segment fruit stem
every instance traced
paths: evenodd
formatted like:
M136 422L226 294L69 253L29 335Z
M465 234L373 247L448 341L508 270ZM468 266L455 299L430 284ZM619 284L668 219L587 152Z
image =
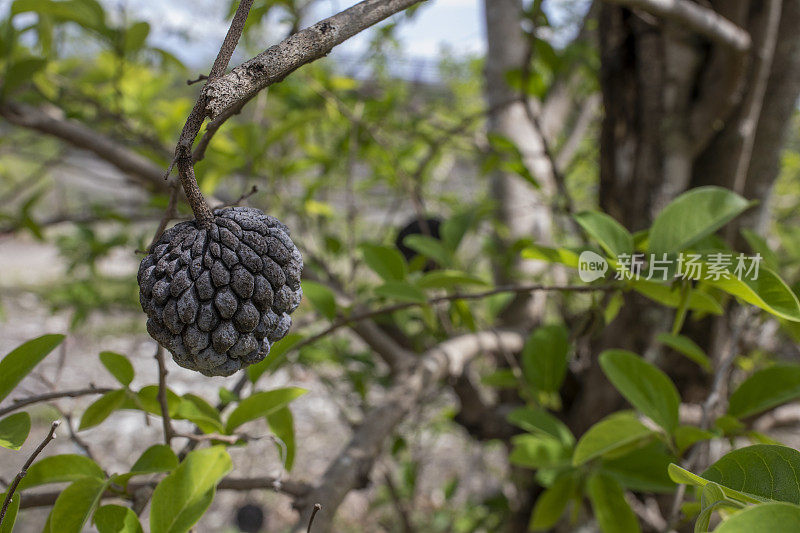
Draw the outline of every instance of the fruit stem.
M179 145L177 161L178 172L182 186L195 217L198 228L203 229L208 229L215 218L209 206L201 192L196 179L193 166L193 162L190 149L183 145Z

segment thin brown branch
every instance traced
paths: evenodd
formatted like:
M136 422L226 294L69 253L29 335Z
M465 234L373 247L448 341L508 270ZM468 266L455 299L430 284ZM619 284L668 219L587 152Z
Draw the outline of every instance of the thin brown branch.
M95 394L104 394L115 389L107 388L98 388L91 386L90 388L66 391L59 391L37 395L26 398L14 399L12 404L4 408L0 409L0 417L29 405L40 403L62 398L73 398Z
M192 146L197 135L206 117L205 107L207 99L205 88L210 83L224 74L244 28L253 0L241 0L238 6L222 44L207 79L206 85L198 98L183 127L175 152L174 158L167 172L168 176L176 162L177 163L181 184L197 221L198 226L202 228L208 227L213 220L213 215L209 206L201 192L194 174Z
M633 9L641 9L656 16L669 20L705 37L711 41L723 44L739 51L747 51L751 45L751 39L748 32L722 16L712 9L687 0L605 0L606 2Z
M482 332L460 336L445 341L422 354L417 365L410 371L396 380L381 402L367 414L362 424L354 432L349 442L328 468L317 486L305 497L299 501L300 517L292 532L301 533L313 511L312 502L322 503L327 511L318 524L320 533L330 532L336 510L349 492L368 483L370 472L388 437L394 432L398 425L418 404L421 398L433 392L443 377L460 375L469 361L480 354L498 350L521 351L524 341L523 334L511 331Z
M322 508L322 506L318 503L317 502L314 506L312 513L309 519L307 530L307 533L311 533L314 520L317 514Z
M228 74L208 83L205 89L208 99L205 112L213 118L249 100L261 90L284 79L289 74L302 66L328 54L332 48L360 32L398 12L420 2L420 0L365 0L343 11L298 32L237 67Z
M157 398L162 412L162 423L165 443L169 446L176 434L172 426L167 397L167 389L166 380L167 372L164 354L164 348L159 344L156 351L155 359L157 360L159 373L158 377L159 379Z
M75 120L64 118L62 111L51 107L38 108L19 103L6 102L0 106L0 115L14 125L37 131L59 139L75 147L90 151L103 160L111 164L129 176L137 183L145 186L149 189L163 192L167 189L161 169L145 157L126 147L115 142L104 135Z
M36 458L43 450L55 437L55 432L60 424L60 420L56 420L52 424L48 434L45 438L29 457L18 474L15 477L11 485L6 492L6 496L0 513L0 526L2 523L12 498L21 480L27 473L28 469Z

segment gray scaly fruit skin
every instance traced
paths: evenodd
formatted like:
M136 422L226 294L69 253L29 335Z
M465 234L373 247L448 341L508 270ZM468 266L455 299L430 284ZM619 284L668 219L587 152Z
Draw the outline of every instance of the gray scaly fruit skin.
M300 281L303 265L301 254L290 238L288 228L275 218L253 208L233 207L214 211L215 220L209 229L198 229L194 221L180 223L166 231L140 265L138 276L142 309L148 315L147 330L154 339L171 352L176 363L209 376L228 376L242 368L260 361L267 355L272 343L284 337L291 326L291 314L299 305L302 295Z

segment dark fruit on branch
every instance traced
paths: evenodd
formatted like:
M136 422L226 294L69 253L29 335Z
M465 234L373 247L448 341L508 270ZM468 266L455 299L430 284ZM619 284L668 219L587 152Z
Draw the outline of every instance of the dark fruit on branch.
M212 376L228 376L242 368L260 361L267 355L272 343L284 337L291 324L290 314L299 306L302 294L300 281L303 265L301 254L290 238L288 228L275 218L253 208L234 207L214 211L215 218L209 229L199 229L194 221L179 223L165 232L140 265L138 276L141 305L148 317L147 328L150 335L170 352L178 365Z

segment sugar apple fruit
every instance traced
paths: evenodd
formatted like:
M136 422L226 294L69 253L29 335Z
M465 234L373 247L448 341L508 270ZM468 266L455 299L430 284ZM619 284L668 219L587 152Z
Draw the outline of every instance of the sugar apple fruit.
M150 335L170 352L178 365L212 376L228 376L248 365L261 361L268 353L272 343L284 337L291 326L291 314L299 305L302 294L300 283L303 264L301 254L290 238L288 228L277 219L253 208L233 207L214 211L215 218L208 229L200 229L194 221L180 223L166 231L141 263L138 274L141 306L148 317L147 328Z

